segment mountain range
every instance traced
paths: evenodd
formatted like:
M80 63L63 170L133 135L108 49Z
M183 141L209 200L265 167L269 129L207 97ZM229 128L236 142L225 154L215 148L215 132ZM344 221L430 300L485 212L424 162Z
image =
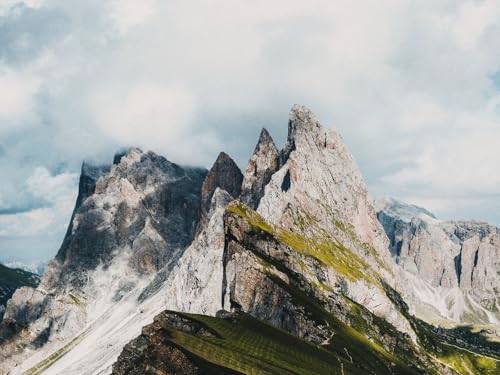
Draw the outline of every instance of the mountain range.
M268 132L263 128L244 175L229 156L222 151L210 170L180 166L154 153L134 148L115 156L111 165L99 166L83 163L78 196L65 238L55 258L47 266L39 285L18 288L8 303L0 329L0 374L453 374L500 374L499 229L483 222L442 222L428 211L391 199L372 200L356 163L338 132L324 128L309 109L295 104L289 114L287 141L279 150Z

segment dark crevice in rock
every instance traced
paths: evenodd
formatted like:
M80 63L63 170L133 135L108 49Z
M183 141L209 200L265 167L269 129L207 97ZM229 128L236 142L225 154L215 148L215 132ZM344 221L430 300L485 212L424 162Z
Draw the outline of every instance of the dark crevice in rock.
M291 186L290 174L289 170L288 170L283 179L281 186L281 190L285 192L289 190Z
M479 249L477 249L475 253L474 258L473 269L471 271L471 277L470 275L471 281L471 285L473 285L473 278L474 272L478 263Z
M462 249L458 255L454 257L454 262L455 270L457 278L458 285L460 286L461 281L462 265Z
M479 250L480 249L476 250L474 258L474 269L477 265L478 261Z
M402 240L396 243L396 256L399 257L401 253L403 242Z

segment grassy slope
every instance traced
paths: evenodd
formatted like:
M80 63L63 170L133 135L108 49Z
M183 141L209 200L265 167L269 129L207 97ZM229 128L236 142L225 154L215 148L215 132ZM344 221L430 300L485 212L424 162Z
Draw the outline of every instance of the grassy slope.
M244 219L256 229L273 236L275 238L288 246L298 253L316 259L326 267L331 267L344 276L353 281L363 279L378 285L378 281L371 271L367 263L348 248L319 228L316 228L318 233L313 236L307 237L278 226L267 223L259 214L242 203L234 200L226 209L230 212L239 216ZM310 230L315 227L312 218L305 216L298 216L296 219L299 226L308 226Z
M366 334L369 330L364 319L351 316L353 327L347 327L340 321L324 310L302 291L285 284L276 278L276 282L293 295L297 304L304 306L309 313L316 317L317 322L327 321L338 333L327 348L332 352L338 354L347 349L355 360L363 359L372 364L380 362L383 366L372 369L377 373L388 373L387 363L392 363L398 367L395 374L412 373L404 364L412 362L412 358L397 346L394 353L388 353L379 344L376 337L370 337ZM226 210L244 219L256 229L268 234L281 241L300 254L312 257L320 261L325 266L334 268L338 272L352 280L364 279L379 284L375 273L368 269L367 264L349 249L334 240L326 239L318 240L304 237L268 223L257 213L239 202L233 202ZM474 352L460 346L434 331L431 326L408 314L407 309L404 313L416 331L425 356L450 368L463 375L476 374L482 374L487 375L500 374L500 363L496 357ZM396 335L394 328L384 321L374 317L380 329L390 331L392 335ZM428 369L433 373L439 373L438 369L433 366ZM355 310L364 309L351 301ZM483 342L484 345L494 345L494 343Z
M500 344L493 342L489 342L478 334L470 332L469 335L474 336L473 340L483 340L482 347L496 348L497 355L481 353L481 350L472 350L462 347L448 337L436 333L434 327L411 316L407 316L418 335L421 344L430 355L438 361L453 369L460 374L467 375L471 374L478 375L500 375Z
M204 324L217 333L222 338L199 336L176 330L170 330L171 341L194 354L218 365L247 374L350 374L372 373L383 374L388 374L386 353L379 352L377 348L372 347L366 343L354 342L358 339L350 332L339 332L337 336L331 340L336 343L323 347L316 347L285 332L260 321L245 314L241 314L236 318L218 318L196 315L181 314L185 317ZM392 369L397 374L414 373L396 364ZM355 361L362 350L363 354L363 368ZM352 364L350 355L354 360Z

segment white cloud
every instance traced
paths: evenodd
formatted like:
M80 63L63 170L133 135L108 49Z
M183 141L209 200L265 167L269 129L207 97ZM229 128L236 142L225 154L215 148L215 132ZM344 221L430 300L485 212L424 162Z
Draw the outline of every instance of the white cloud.
M18 126L20 122L24 121L33 116L34 97L39 89L40 83L39 79L28 74L23 74L15 71L4 69L0 69L0 123L13 123ZM0 130L0 135L5 128L3 126Z
M0 16L2 16L9 12L13 6L18 5L23 5L28 7L35 8L40 7L43 1L44 0L0 0Z
M115 26L120 33L125 33L132 28L140 25L144 23L155 14L157 4L157 0L114 0L109 3L111 18Z
M24 186L19 189L35 199L44 202L43 207L35 208L25 212L0 215L0 236L14 237L18 236L20 237L42 235L51 236L64 231L68 223L68 220L73 208L76 197L75 187L77 183L78 177L76 173L64 173L53 176L45 167L37 167L24 183Z
M110 88L97 88L96 93L91 99L91 104L93 111L96 115L96 121L99 127L111 138L117 139L119 143L130 144L136 142L156 147L170 138L178 139L183 133L182 129L189 126L195 110L194 100L189 91L162 86L152 83L147 83L118 90L114 87Z
M495 0L485 0L481 1L465 2L459 7L457 14L452 18L451 27L456 41L462 48L469 49L473 49L475 46L478 40L488 28L498 22L498 18L500 14L500 4Z
M75 173L64 173L56 175L52 175L45 167L37 167L26 181L27 192L40 199L42 199L52 204L56 204L62 200L73 200L75 197L74 187L79 176Z

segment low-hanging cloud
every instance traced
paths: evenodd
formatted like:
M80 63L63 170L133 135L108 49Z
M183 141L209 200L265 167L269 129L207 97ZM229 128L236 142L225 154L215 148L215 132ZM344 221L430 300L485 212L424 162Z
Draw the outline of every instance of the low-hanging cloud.
M71 212L70 193L76 190L76 174L83 159L110 160L116 148L134 145L156 151L181 164L210 166L220 150L226 150L244 167L262 125L268 128L279 145L285 140L288 108L296 102L310 106L327 126L333 124L342 134L360 165L373 195L391 195L425 205L440 217L477 218L500 224L498 197L500 181L494 172L500 153L495 141L500 134L499 51L500 33L500 5L494 0L429 1L392 0L346 1L253 1L215 0L211 1L107 0L24 0L0 2L0 146L0 168L7 179L0 188L0 208L3 212L0 246L3 250L8 235L10 247L26 247L27 252L36 252L31 235L15 232L15 223L35 228L37 215L49 215L61 237ZM27 193L26 188L42 167L51 179L55 193L47 202L46 191ZM55 240L46 244L46 253L56 252Z

